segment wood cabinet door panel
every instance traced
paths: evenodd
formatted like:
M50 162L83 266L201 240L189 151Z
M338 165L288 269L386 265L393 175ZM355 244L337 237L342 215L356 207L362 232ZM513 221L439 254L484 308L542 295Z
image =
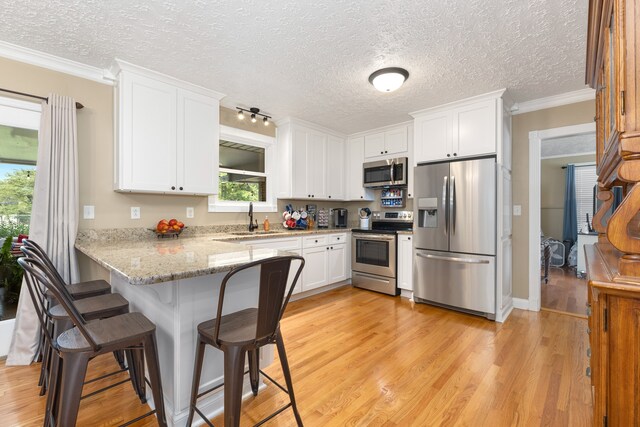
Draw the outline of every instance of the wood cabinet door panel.
M307 185L307 177L309 172L307 169L308 132L304 129L294 128L292 131L292 175L291 179L292 197L297 198L307 198L310 193L310 190Z
M407 132L407 127L403 125L403 127L385 132L385 154L390 154L405 153L408 151Z
M306 291L324 286L328 283L327 270L328 251L326 246L302 250L305 261L305 266L303 272L303 283L302 290Z
M418 118L415 122L415 138L414 147L415 163L446 159L451 155L451 113L446 111L431 116Z
M328 284L345 280L347 276L346 267L346 244L337 244L329 247L328 255Z
M329 136L327 140L327 147L326 154L327 160L326 164L327 186L327 195L329 199L341 200L345 198L345 149L343 140L333 136Z
M404 235L398 235L398 287L409 291L413 291L413 265L412 236Z
M370 158L375 157L384 156L385 146L385 132L364 136L364 145L365 149L364 152L365 158Z
M453 116L453 146L452 148L454 157L463 157L495 153L496 151L496 100L490 100L454 109Z

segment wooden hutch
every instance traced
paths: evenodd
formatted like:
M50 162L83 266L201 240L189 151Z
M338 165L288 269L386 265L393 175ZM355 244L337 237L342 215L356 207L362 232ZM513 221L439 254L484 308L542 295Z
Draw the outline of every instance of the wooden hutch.
M594 426L640 426L640 214L640 76L640 0L590 0L587 44L586 81L596 92L598 199L603 203L594 217L594 226L599 234L598 244L585 246L589 284L589 296L587 310L590 347L586 354L590 357L587 372L591 379L594 401ZM623 188L623 200L613 214L609 215L613 201L612 189L615 185Z

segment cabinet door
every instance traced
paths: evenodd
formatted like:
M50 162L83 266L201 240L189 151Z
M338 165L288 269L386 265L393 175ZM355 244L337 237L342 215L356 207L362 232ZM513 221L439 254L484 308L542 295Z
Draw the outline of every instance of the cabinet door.
M452 157L464 157L485 154L492 154L496 152L496 100L489 100L462 107L457 108L453 110L453 132Z
M176 188L176 107L177 89L173 86L133 74L128 74L121 78L122 89L120 102L122 110L121 115L118 161L120 169L118 175L118 190L158 192L173 192L172 187Z
M336 244L329 247L328 258L328 284L334 283L346 280L347 276L346 263L346 254L347 256L346 244Z
M413 267L412 269L413 261L413 250L412 236L404 235L398 235L398 287L409 291L413 291Z
M385 133L381 132L373 135L368 135L364 137L364 154L365 158L377 157L385 155Z
M390 130L385 132L385 154L408 153L407 128L408 127L404 126L397 129Z
M347 158L346 163L347 167L346 174L347 179L346 186L346 196L347 200L374 200L374 194L372 190L363 188L363 174L364 152L364 137L359 137L348 140L347 145Z
M344 142L342 139L332 136L328 136L327 143L326 157L327 159L326 171L327 179L327 198L332 199L343 200L345 197L345 181L344 177L345 171L345 151Z
M198 194L205 195L218 193L218 177L215 173L219 155L219 105L218 101L198 94L180 90L178 94L178 106L177 168L178 185L177 189L178 193Z
M415 164L438 160L446 159L451 156L451 112L440 112L432 115L416 118L414 124L415 128L414 147Z
M327 179L326 156L327 138L326 134L310 131L307 140L307 157L306 161L307 185L308 192L311 194L311 198L322 199L327 198ZM297 175L294 179L298 179Z
M305 266L303 272L303 283L302 290L306 291L324 286L328 283L327 270L328 249L325 245L320 247L312 248L303 250L303 256L305 260Z
M308 145L307 143L309 132L305 129L297 127L293 127L292 132L292 180L291 184L292 192L291 196L294 198L306 198L310 196L310 192L307 186L309 172L307 169Z

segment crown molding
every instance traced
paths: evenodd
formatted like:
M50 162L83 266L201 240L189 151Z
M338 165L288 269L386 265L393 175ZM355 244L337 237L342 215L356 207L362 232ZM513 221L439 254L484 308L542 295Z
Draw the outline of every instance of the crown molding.
M413 126L415 120L411 120L405 121L393 124L371 129L365 131L361 131L347 135L349 139L365 136L366 135L388 131L397 128L405 126Z
M295 117L288 116L279 120L275 121L276 127L281 127L292 124L301 126L305 127L337 137L343 139L347 139L347 135L342 133L325 127L302 119L295 118Z
M526 113L539 110L551 108L595 99L595 90L589 88L585 88L579 90L528 101L517 103L512 107L512 114L515 115Z
M470 97L452 102L447 103L412 112L409 112L409 115L415 118L422 115L431 113L446 109L463 106L474 103L492 99L497 99L502 97L506 94L508 89L505 88Z
M105 70L56 56L43 52L2 41L0 41L0 56L9 59L37 66L59 72L90 80L104 84L111 85L114 83L106 76Z

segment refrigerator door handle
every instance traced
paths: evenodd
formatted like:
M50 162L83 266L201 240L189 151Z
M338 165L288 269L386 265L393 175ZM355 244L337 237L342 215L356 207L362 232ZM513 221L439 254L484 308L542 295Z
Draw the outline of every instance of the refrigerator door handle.
M448 199L447 195L448 183L448 177L444 176L443 182L442 195L442 205L444 213L445 221L445 235L448 235L448 224L449 220L448 209Z
M433 255L429 254L417 253L417 256L420 257L430 259L441 260L446 261L463 263L472 264L489 264L490 262L489 260L481 259L464 258Z
M452 175L451 178L450 202L451 208L450 206L451 212L451 223L452 235L455 235L456 221L456 195L455 176Z

